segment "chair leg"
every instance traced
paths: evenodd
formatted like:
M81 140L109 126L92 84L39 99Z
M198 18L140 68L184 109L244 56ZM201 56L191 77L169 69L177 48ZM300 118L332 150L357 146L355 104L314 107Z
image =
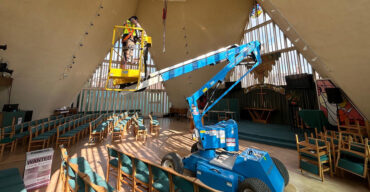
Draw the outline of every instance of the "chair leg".
M14 147L14 151L16 151L18 140L17 138L14 142L15 142Z
M330 176L333 177L333 169L331 157L329 152L328 156L329 154L329 164L330 172Z
M121 182L120 184L122 175L120 171L119 166L118 167L117 172L117 176L116 187L119 192L120 190Z
M11 144L11 150L9 151L14 152L14 147L15 143L14 140Z
M0 160L2 160L4 150L5 146L4 144L1 144L0 155Z
M322 165L320 165L321 169L320 173L322 182L324 182L324 174L323 170Z
M30 141L28 145L27 153L28 151L29 153L31 146L31 142L33 141Z
M109 160L108 158L107 168L106 181L107 182L109 182L109 175L110 169Z

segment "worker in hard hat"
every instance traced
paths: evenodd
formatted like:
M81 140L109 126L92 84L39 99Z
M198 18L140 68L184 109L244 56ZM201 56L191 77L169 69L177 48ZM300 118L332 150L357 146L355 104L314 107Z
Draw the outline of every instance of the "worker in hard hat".
M123 50L123 56L121 64L121 68L124 69L128 61L131 61L132 63L133 57L133 50L135 46L137 41L140 39L139 35L139 31L137 30L132 29L128 28L124 28L122 40ZM138 22L138 17L134 16L130 17L124 24L125 27L141 27L139 23Z

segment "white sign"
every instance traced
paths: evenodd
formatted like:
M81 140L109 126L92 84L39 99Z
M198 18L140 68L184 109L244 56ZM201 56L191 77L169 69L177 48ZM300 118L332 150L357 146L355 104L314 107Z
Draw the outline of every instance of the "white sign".
M50 180L51 169L53 157L54 150L52 148L49 148L45 149L39 150L28 152L27 151L26 158L26 162L24 174L24 183L27 189L28 190L32 189L36 189L49 184Z
M19 117L17 122L17 126L18 125L22 123L22 117Z

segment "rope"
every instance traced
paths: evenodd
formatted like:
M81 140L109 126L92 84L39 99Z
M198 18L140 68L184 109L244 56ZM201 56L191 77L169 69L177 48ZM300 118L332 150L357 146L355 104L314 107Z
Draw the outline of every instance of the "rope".
M163 23L163 53L165 53L165 46L166 30L166 25L167 9L167 0L164 0L164 5L162 17Z

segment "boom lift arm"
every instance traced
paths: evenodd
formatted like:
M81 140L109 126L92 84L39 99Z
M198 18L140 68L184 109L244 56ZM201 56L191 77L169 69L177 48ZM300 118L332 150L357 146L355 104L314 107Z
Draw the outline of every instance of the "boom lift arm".
M130 93L131 91L135 91L142 90L152 85L162 82L170 80L174 78L207 66L211 65L215 65L236 56L246 47L253 43L253 42L245 44L238 46L228 46L198 57L163 69L150 74L149 77L139 83L128 86L123 89L119 90L120 89L114 89L117 91L123 91L120 93L125 94ZM130 91L124 91L129 89Z
M260 55L260 41L254 41L236 48L241 50L239 51L235 51L231 50L227 53L228 57L227 58L229 63L210 80L191 96L187 98L188 103L192 114L195 127L197 128L202 126L201 119L214 105L218 102L240 82L245 76L262 62ZM256 63L242 76L230 87L215 101L200 114L199 115L199 110L197 105L197 101L200 97L217 83L223 81L230 70L234 69L246 56L251 56L255 59Z

